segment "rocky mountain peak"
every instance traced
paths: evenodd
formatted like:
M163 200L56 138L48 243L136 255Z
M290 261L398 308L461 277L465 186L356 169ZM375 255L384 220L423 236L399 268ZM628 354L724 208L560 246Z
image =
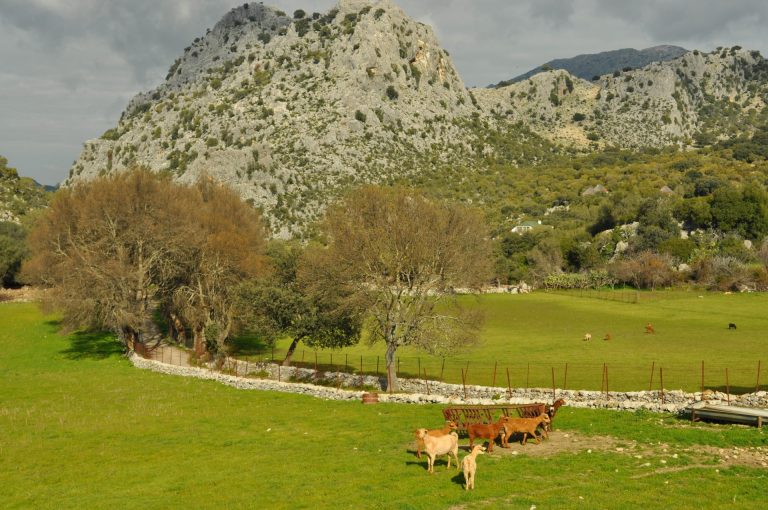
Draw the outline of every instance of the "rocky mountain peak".
M738 119L762 111L768 94L766 61L757 53L731 47L708 54L693 51L671 61L600 75L595 81L581 79L563 70L550 70L506 87L468 90L430 27L411 19L391 1L344 0L325 14L297 11L290 15L252 2L230 10L210 31L194 40L171 66L166 80L155 89L133 97L116 127L87 142L64 185L138 165L172 174L178 181L191 183L206 174L239 190L243 198L262 208L276 236L304 235L331 199L355 184L417 180L422 172L438 174L460 168L468 171L493 165L537 164L550 156L556 145L587 151L606 146L637 147L693 144L702 133L714 136L743 129Z
M478 114L477 106L430 27L412 20L389 0L369 1L345 0L325 14L297 12L294 18L259 4L246 4L229 11L214 28L192 42L170 68L166 81L155 89L132 98L117 127L97 140L90 140L70 173L72 182L139 164L176 174L179 180L191 182L204 172L241 190L244 197L263 207L274 220L272 227L282 235L291 235L293 225L303 225L317 217L328 197L355 181L376 182L411 171L419 165L410 162L439 153L438 159L448 159L470 141L455 120ZM438 150L448 144L456 144L454 149Z

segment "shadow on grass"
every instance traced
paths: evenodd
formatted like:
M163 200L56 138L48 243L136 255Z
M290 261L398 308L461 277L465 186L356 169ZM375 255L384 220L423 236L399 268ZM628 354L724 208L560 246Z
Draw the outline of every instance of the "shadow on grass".
M105 332L77 332L67 335L72 345L67 349L61 352L66 358L75 360L88 359L104 359L122 354L123 350L122 346L111 333Z
M235 355L248 356L270 354L271 356L272 351L268 344L258 337L249 335L243 335L231 339L230 341L231 353Z

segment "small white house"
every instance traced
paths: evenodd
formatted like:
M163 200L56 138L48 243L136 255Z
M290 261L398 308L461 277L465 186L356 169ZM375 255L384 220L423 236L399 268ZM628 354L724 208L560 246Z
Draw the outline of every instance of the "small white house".
M511 231L512 233L516 233L521 235L533 231L534 229L545 228L554 228L549 225L543 225L540 219L535 221L526 221L512 228Z

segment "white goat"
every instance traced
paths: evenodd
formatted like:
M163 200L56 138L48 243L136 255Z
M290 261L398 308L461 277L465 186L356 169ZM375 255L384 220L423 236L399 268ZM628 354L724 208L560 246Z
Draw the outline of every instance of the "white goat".
M428 472L433 473L434 462L436 457L442 455L448 455L448 463L447 468L450 469L452 455L456 461L456 466L459 470L459 463L457 455L458 449L458 436L455 432L439 437L435 437L428 434L428 429L422 428L417 430L416 434L418 439L423 441L424 445L424 450L428 458Z
M475 487L476 460L477 455L485 454L485 448L479 445L473 447L471 453L463 458L461 463L463 470L465 481L465 490L474 489Z

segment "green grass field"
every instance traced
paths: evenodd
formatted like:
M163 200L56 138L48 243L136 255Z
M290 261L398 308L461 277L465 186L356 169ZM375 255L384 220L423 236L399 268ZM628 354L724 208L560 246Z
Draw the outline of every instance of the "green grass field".
M753 462L718 461L717 448L742 448L740 457L768 451L768 439L762 430L735 426L691 425L670 416L561 408L556 425L559 435L539 446L530 443L517 457L499 450L478 459L477 491L464 493L462 478L439 462L433 476L413 454L412 429L441 425L440 407L325 401L294 395L238 390L211 382L157 374L132 368L109 337L94 335L58 335L55 322L41 316L34 304L0 304L0 505L4 508L242 508L339 509L529 508L534 504L539 508L764 508L768 470ZM570 447L544 456L535 454L576 440ZM509 300L495 303L505 310L515 308Z
M757 381L758 360L761 364L762 383L768 384L768 295L760 293L731 295L680 291L642 292L638 303L620 301L635 299L636 293L600 292L601 299L582 297L579 292L556 294L540 292L527 295L491 295L461 298L470 306L481 306L486 312L486 322L480 344L446 360L444 367L441 360L407 349L400 351L400 372L412 377L426 369L428 377L461 383L461 368L467 369L467 384L491 385L496 365L496 386L507 386L506 369L510 369L510 382L513 387L551 387L553 368L557 388L600 390L604 363L608 365L610 390L624 391L648 389L654 368L653 389L659 389L659 368L663 368L664 386L668 389L700 390L702 360L705 368L705 388L726 390L726 367L731 391L737 393L754 391ZM318 361L324 365L349 363L349 370L359 370L362 355L364 372L375 372L379 355L379 371L383 373L383 344L361 344L349 349L318 352ZM315 352L300 345L295 359L313 365ZM288 340L279 343L275 351L275 358L283 357ZM645 324L653 323L656 335L645 334ZM585 343L582 339L589 331L593 340ZM738 330L728 330L728 323L737 323ZM602 341L606 333L612 333L612 341Z

